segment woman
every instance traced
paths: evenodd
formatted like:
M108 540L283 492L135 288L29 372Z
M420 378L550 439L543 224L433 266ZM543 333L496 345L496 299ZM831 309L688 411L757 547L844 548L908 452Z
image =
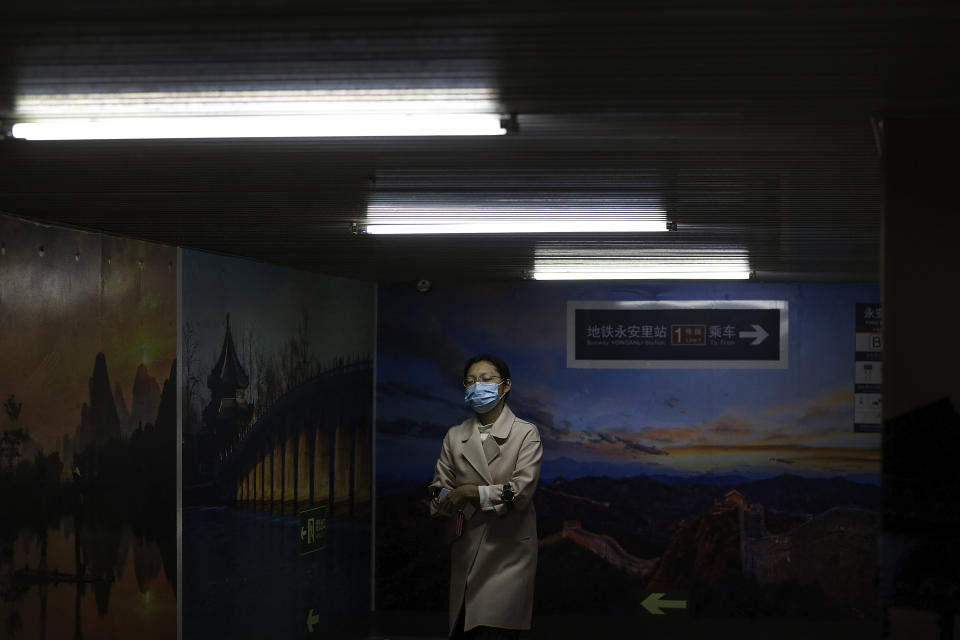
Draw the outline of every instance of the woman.
M463 514L462 534L451 543L450 613L450 637L473 640L519 638L519 629L530 629L538 545L536 518L532 498L538 482L542 449L539 433L534 425L515 416L506 403L512 386L508 364L495 356L484 354L471 358L464 367L465 401L474 412L474 416L449 429L444 439L431 488L434 496L431 506L431 514L452 517Z

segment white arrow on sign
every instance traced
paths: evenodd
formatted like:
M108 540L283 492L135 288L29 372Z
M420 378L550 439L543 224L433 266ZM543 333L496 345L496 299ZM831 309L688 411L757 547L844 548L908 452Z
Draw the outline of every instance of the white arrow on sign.
M650 613L654 615L664 615L663 609L670 608L685 609L687 605L686 600L662 600L666 593L657 593L656 592L648 595L641 603L644 608Z
M763 329L760 325L754 324L752 326L755 331L739 331L739 338L755 338L751 344L752 345L760 345L769 335L769 333Z
M311 609L308 613L307 620L307 627L308 633L312 633L316 624L318 624L320 619L318 614L315 609Z
M301 541L306 537L307 533L307 532L306 528L302 527L301 530Z

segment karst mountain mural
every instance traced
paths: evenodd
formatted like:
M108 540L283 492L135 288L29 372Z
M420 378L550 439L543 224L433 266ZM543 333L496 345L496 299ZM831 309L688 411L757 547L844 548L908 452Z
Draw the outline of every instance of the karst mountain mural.
M0 607L0 636L7 638L167 638L176 633L177 579L176 522L177 402L175 249L32 224L0 217L0 224L8 249L0 280L5 299L0 307L0 350L5 356L0 368L0 398L5 399L0 417Z

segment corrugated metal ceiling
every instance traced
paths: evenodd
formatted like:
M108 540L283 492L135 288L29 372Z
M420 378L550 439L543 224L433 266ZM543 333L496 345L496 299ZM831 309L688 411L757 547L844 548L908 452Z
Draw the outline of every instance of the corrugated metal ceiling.
M485 87L494 91L504 112L516 113L520 132L499 138L271 140L36 143L8 140L0 143L0 211L352 277L386 280L476 280L526 277L536 256L747 255L759 279L876 280L879 269L881 173L872 115L915 110L957 110L960 92L955 76L957 10L945 5L877 6L873 3L789 3L774 10L763 3L578 4L434 3L331 3L316 5L251 0L241 3L86 3L81 7L49 0L17 6L1 28L5 63L0 71L0 115L11 117L16 92ZM604 178L621 186L627 178L660 197L679 230L666 234L427 238L354 236L350 223L362 221L371 190L385 190L384 175L393 189L433 199L439 194L495 194L500 183L536 199L557 197L559 176L592 176L582 193L602 199Z

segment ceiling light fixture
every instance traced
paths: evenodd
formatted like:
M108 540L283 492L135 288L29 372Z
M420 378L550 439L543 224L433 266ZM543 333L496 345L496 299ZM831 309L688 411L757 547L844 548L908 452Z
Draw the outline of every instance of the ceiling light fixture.
M373 90L205 92L157 92L47 95L24 95L17 98L12 136L28 140L72 140L212 138L437 136L460 135L503 135L510 123L501 117L490 90L483 89L450 89L446 90Z
M546 258L536 257L531 277L537 280L743 280L752 278L749 260L742 256L733 257L715 256L707 258L681 257L671 257L647 258L618 258L612 257L592 258L586 257Z
M554 233L597 233L658 232L667 231L669 226L666 221L648 221L584 220L566 221L522 219L520 220L501 220L440 223L412 223L404 224L390 223L368 224L364 227L366 233L388 235L435 234L531 234Z
M535 270L532 274L532 278L536 280L744 280L751 278L751 272L747 269L692 270L688 271L646 269L642 270L633 269L611 270L607 267L598 267L594 269L581 268L575 269L543 269Z
M555 187L534 183L543 192L526 190L505 180L504 184L481 190L475 186L451 187L444 191L436 191L437 185L427 186L426 191L412 186L410 191L380 190L370 195L365 222L357 225L358 230L371 234L540 234L643 233L676 230L676 225L669 222L659 193L640 192L581 191L564 184Z
M503 135L506 131L498 116L476 114L410 115L256 117L252 116L89 119L61 119L15 123L12 128L12 136L27 140L73 140L231 138L442 136Z

